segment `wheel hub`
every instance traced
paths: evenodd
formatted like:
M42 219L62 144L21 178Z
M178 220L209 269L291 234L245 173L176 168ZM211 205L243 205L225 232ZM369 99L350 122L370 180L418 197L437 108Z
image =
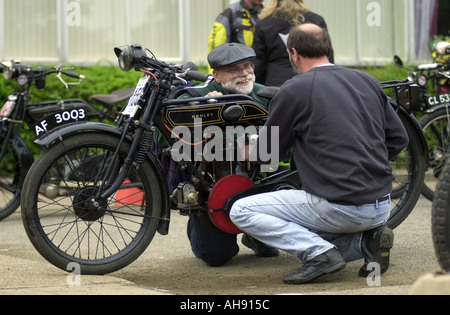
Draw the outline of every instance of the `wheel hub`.
M73 202L73 207L76 215L82 220L92 222L97 220L103 217L105 213L107 208L107 204L106 200L97 199L95 198L98 188L89 186L79 189L75 195Z

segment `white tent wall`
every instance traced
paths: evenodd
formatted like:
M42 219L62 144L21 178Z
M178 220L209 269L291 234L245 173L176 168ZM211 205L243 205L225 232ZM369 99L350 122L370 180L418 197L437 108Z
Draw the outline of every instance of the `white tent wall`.
M139 43L148 48L160 59L175 62L193 61L199 63L206 63L208 37L215 19L231 1L225 0L0 0L0 59L5 60L16 58L28 62L71 63L94 64L102 61L115 62L114 47L121 45ZM346 65L382 64L391 61L394 53L412 62L416 60L415 47L415 33L414 0L305 0L308 7L326 19L335 49L336 63Z

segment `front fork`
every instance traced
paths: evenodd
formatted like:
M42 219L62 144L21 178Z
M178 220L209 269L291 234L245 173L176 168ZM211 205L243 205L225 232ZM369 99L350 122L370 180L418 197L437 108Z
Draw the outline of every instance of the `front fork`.
M14 128L5 121L1 121L0 136L0 143L1 147L0 154L0 160L2 160L7 152L8 144L11 140L14 134Z
M151 143L145 143L145 133L146 129L138 124L134 123L133 117L127 118L123 134L121 138L117 149L112 158L113 162L118 160L118 153L120 148L124 142L127 135L127 130L129 130L131 126L136 126L137 130L133 137L131 147L120 171L118 170L114 171L117 166L116 163L111 163L107 172L106 181L104 181L101 188L98 192L96 198L100 200L106 200L114 194L121 186L127 177L131 168L135 162L137 154L139 149L146 150ZM153 120L156 110L160 104L158 101L155 107L155 101L158 92L154 89L145 107L142 119L145 122ZM108 182L108 186L104 185Z

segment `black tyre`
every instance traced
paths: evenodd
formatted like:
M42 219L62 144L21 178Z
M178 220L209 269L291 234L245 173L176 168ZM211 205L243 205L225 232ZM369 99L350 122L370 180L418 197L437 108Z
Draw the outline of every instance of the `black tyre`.
M448 161L443 168L438 181L432 208L432 234L436 255L441 267L447 271L450 271L450 161Z
M5 154L0 161L0 221L11 215L20 205L21 187L25 176L20 159L20 154L12 142L4 144L2 140L1 144L6 146ZM0 146L0 150L4 149Z
M118 138L111 135L96 133L84 133L69 138L53 146L39 157L29 171L24 183L22 202L22 216L25 228L29 238L40 254L52 264L64 270L72 263L79 264L81 273L99 275L116 271L128 265L140 256L152 240L159 224L162 207L162 195L154 167L150 162L146 161L137 169L133 167L124 183L117 193L107 200L103 200L93 198L106 182L105 178L105 166L113 164L120 167L129 150L129 144L123 144L119 151L119 160L111 158L118 147Z
M422 144L417 130L409 120L400 115L402 121L409 136L410 141L406 149L394 160L391 163L395 177L393 184L393 190L391 204L391 216L388 222L388 226L393 229L400 225L409 215L414 208L421 194L425 174L426 162L426 152Z
M423 115L419 122L424 132L429 147L430 157L430 166L426 173L422 194L429 200L433 201L437 183L440 174L445 164L447 157L450 152L450 126L449 122L450 118L450 109L442 108L434 112Z

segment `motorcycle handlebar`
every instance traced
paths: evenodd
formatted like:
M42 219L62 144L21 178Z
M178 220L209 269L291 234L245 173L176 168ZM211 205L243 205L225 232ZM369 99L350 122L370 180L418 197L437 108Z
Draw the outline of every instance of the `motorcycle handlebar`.
M58 69L51 70L47 71L43 71L38 69L37 74L40 74L46 76L56 73L60 73L73 78L78 79L84 78L84 76L80 74L73 72L66 71Z
M61 73L67 76L77 79L83 79L85 78L84 75L79 74L77 73L66 71L61 71Z
M198 71L193 70L189 70L186 72L186 76L190 79L203 82L206 82L212 79L212 75L208 74Z

